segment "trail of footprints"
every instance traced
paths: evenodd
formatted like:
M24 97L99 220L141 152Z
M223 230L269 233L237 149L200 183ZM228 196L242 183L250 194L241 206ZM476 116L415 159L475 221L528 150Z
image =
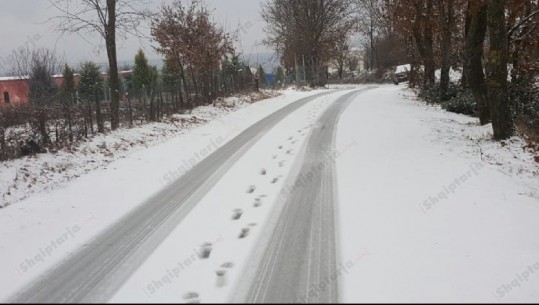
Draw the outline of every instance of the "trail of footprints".
M318 111L323 107L319 105L310 111L308 117L310 125L298 130L296 136L290 136L287 140L291 146L299 142L299 137L305 137L308 129L312 127L318 115ZM227 283L227 274L234 266L234 262L225 262L215 271L216 277L216 287L224 287ZM280 169L285 166L286 160L279 158L279 153L284 153L285 156L292 156L294 153L294 149L290 147L286 150L285 145L277 145L278 153L271 156L272 160L280 159L277 163ZM199 257L201 259L209 259L213 249L213 243L205 243L200 246ZM257 226L257 223L250 223L241 229L237 237L239 239L244 239L248 238L253 228ZM200 303L200 295L196 292L189 292L183 295L183 299L188 303ZM234 210L233 209L231 219L233 221L237 221L241 220L245 213L244 209L238 208ZM253 202L252 207L256 209L262 206L267 195L262 194L255 197ZM256 185L248 185L246 193L249 194L255 194L257 188ZM277 175L270 179L270 184L276 184L284 176L280 175ZM269 175L267 168L261 168L259 174L263 176Z

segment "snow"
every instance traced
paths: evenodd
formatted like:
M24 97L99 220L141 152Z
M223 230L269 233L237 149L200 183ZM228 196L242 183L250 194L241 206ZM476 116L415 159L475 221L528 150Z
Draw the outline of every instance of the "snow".
M62 151L55 154L43 154L35 157L1 163L0 179L3 196L11 199L12 204L0 210L0 268L2 272L0 279L0 299L4 299L31 281L93 238L121 217L162 189L175 177L202 160L202 155L213 152L250 126L266 116L300 98L315 94L321 91L299 92L288 90L281 96L251 104L238 105L233 111L211 106L196 109L189 115L175 116L176 123L156 123L95 137L89 143L83 143L73 151ZM15 175L19 177L15 185L8 196L6 190ZM63 166L64 170L57 170Z
M9 81L22 80L26 80L30 77L26 76L2 76L4 77L0 77L0 82L3 81Z
M461 68L457 69L450 68L449 73L449 78L451 82L458 83L461 81L462 77L462 71L459 69ZM435 76L437 80L440 80L441 74L441 69L440 71L439 69L435 71Z
M262 238L261 231L272 218L274 210L282 208L285 200L279 195L298 155L307 138L308 131L318 117L335 98L349 92L342 91L318 99L306 105L282 121L252 148L221 180L193 210L190 214L155 251L140 269L133 275L110 301L115 302L173 303L197 300L204 303L226 302L235 298L235 287L242 279L244 272L253 271L256 267L249 264L257 247L263 248L257 241ZM208 259L203 259L198 255L205 246L210 244L212 250ZM233 221L232 217L238 209L242 214L239 219ZM247 230L247 236L240 238L243 230Z
M480 126L475 118L449 113L416 100L412 92L400 86L388 85L361 94L343 114L338 126L336 150L342 152L337 159L339 256L345 272L339 275L341 302L526 302L539 300L539 224L539 167L521 139L516 137L502 143L491 141L491 126ZM0 188L9 206L0 210L0 287L0 300L5 299L91 240L95 236L254 123L298 99L321 92L285 89L281 96L251 104L248 100L231 98L235 107L201 107L189 114L175 116L166 122L151 124L96 137L70 150L0 164ZM245 274L254 271L265 238L261 230L273 224L285 201L282 194L297 167L311 128L321 114L336 98L362 86L331 85L342 90L314 100L282 121L251 148L225 175L113 297L112 302L224 302L235 300Z
M443 111L436 107L428 107L412 98L413 94L398 87L384 87L364 94L343 114L337 135L337 146L355 140L358 144L337 160L339 199L341 261L352 261L362 253L368 253L342 277L342 302L527 302L539 300L539 223L538 165L532 160L533 154L523 148L524 142L516 137L502 144L491 141L490 126L480 127L476 119Z
M53 190L76 178L94 170L107 168L111 162L124 158L135 152L140 151L187 132L192 129L214 120L219 120L229 113L248 106L261 96L254 95L250 96L230 97L224 99L225 107L203 106L195 108L191 113L182 115L178 114L165 119L160 123L150 123L130 129L124 129L103 135L94 136L87 141L50 154L43 154L27 157L17 160L0 163L0 207L16 203L35 193Z
M409 64L404 64L406 65L401 65L397 66L395 70L395 74L403 73L411 71L411 65Z

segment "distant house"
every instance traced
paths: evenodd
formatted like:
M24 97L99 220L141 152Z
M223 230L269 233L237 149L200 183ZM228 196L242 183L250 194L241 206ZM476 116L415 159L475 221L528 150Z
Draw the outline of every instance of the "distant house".
M29 102L29 90L28 77L0 77L0 106L8 104L23 104ZM63 85L64 80L62 75L53 75L52 78L53 82L59 87ZM77 74L74 79L77 83L80 78Z
M19 104L28 102L29 89L28 82L27 78L19 77L0 77L0 106L8 104Z
M11 105L23 104L29 102L29 90L28 77L0 77L0 106ZM53 82L59 87L63 86L64 80L63 75L53 75L52 78ZM132 70L127 71L123 71L119 72L120 77L124 78L128 77L132 75ZM75 83L77 86L80 81L80 74L75 74ZM107 73L101 73L101 75L104 79L108 77Z
M348 56L349 58L353 58L357 60L358 64L357 68L355 72L360 72L364 70L365 70L365 58L366 60L365 52L364 50L356 47L352 47L349 51Z

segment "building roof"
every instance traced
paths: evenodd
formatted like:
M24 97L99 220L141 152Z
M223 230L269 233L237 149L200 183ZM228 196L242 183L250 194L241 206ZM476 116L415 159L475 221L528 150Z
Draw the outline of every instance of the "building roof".
M27 76L9 76L7 77L0 77L0 81L7 81L22 80L26 80L30 78Z

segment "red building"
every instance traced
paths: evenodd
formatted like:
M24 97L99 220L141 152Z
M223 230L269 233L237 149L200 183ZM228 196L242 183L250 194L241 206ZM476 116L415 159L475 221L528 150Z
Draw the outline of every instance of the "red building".
M27 103L29 100L29 92L28 77L0 77L0 106L8 104L16 104ZM63 84L64 80L62 75L55 75L51 77L58 88ZM79 75L75 75L75 83L78 84L80 77Z
M0 77L0 106L7 104L15 104L24 103L28 102L28 97L29 89L28 82L27 78L19 77Z
M14 104L20 104L29 102L29 92L28 77L0 77L0 107L5 105ZM52 78L57 87L63 86L64 80L62 75L53 75ZM128 70L126 71L120 71L119 74L120 78L126 78L132 75L132 70ZM80 79L80 74L74 74L75 85L78 86ZM105 79L109 76L105 73L100 74L103 79Z

